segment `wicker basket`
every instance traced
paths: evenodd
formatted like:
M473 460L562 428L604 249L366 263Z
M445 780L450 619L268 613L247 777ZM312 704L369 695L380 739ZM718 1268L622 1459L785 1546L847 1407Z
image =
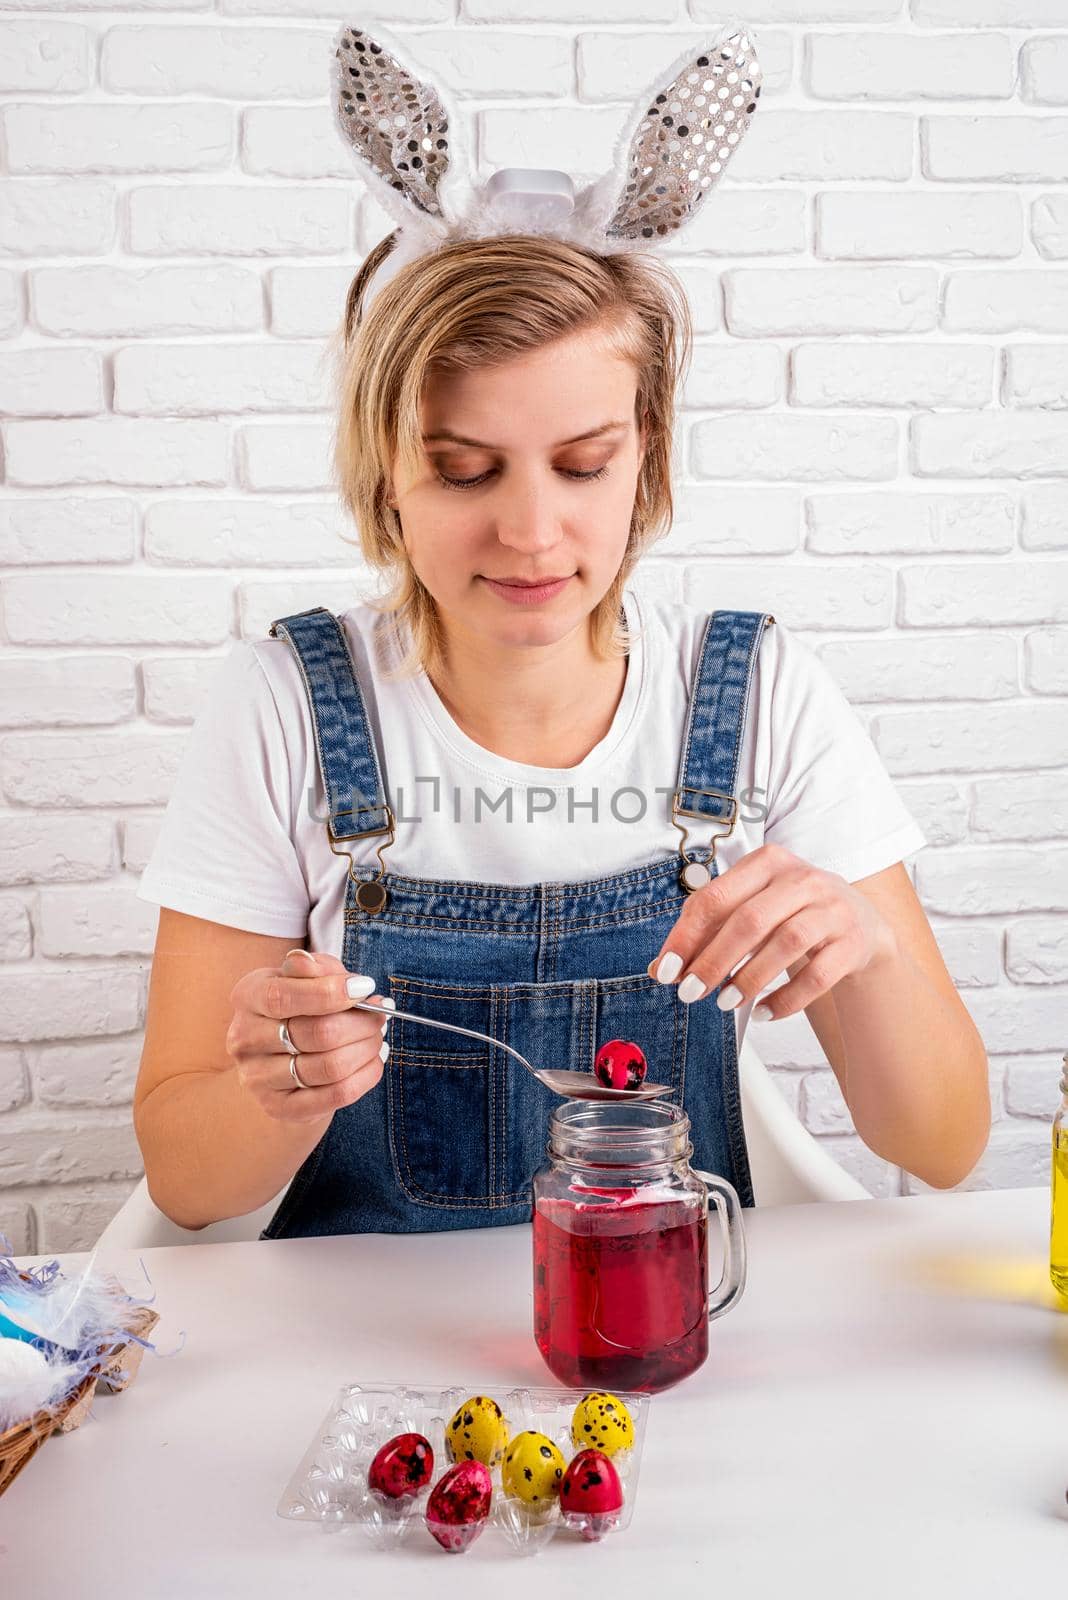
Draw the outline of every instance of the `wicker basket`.
M101 1349L99 1362L55 1411L39 1411L25 1421L0 1434L0 1496L5 1491L48 1437L55 1432L69 1432L78 1427L87 1415L98 1387L102 1392L116 1392L128 1386L140 1365L145 1349L134 1340ZM144 1339L159 1320L159 1313L143 1306L130 1318L129 1331Z

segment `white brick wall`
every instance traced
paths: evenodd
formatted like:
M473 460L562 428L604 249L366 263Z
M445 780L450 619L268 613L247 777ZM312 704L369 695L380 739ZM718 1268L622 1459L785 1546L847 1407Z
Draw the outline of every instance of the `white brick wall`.
M331 124L325 86L336 13L321 0L0 1L0 639L0 1225L20 1251L84 1247L119 1205L140 1170L130 1114L156 915L133 896L213 660L287 608L348 604L360 576L332 490L329 373L323 358L353 272L386 223L362 192ZM692 298L698 340L680 414L678 522L648 569L656 591L701 604L768 608L808 636L860 712L931 845L909 865L946 959L988 1046L995 1127L989 1150L965 1187L1045 1182L1060 1051L1068 1047L1068 586L1068 6L1064 0L749 0L766 77L761 109L721 189L670 255ZM458 99L462 133L483 165L567 165L580 180L603 171L623 116L657 67L731 18L712 0L397 0L388 19ZM753 1029L788 1103L843 1164L881 1195L924 1188L863 1148L804 1018Z

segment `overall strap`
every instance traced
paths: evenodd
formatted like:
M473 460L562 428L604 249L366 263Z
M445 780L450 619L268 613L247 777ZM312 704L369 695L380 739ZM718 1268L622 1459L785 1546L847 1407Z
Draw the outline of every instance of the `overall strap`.
M327 824L328 837L334 842L392 832L393 818L384 789L360 685L341 624L329 609L319 606L275 620L268 630L271 637L283 637L294 650L310 705L319 765L330 814Z
M732 832L739 808L735 788L740 748L757 654L765 627L775 622L773 614L721 609L710 614L705 625L680 760L678 787L672 799L672 815L725 821L728 825L718 839Z

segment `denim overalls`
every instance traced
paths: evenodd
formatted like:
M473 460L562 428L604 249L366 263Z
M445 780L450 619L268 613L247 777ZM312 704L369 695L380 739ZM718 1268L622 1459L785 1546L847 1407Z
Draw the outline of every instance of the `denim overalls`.
M720 610L706 619L674 794L664 794L665 813L682 835L679 852L615 874L573 882L541 881L528 886L415 878L349 858L342 959L347 969L374 977L377 992L394 997L398 1008L479 1030L512 1046L536 1066L591 1070L598 1047L613 1037L636 1041L646 1053L651 1081L667 1082L692 1121L693 1164L729 1179L744 1206L754 1205L740 1102L734 1014L717 1008L714 993L689 1006L678 1000L677 984L660 984L646 973L691 892L679 880L686 862L706 861L708 876L718 874L713 850L686 854L686 830L675 816L720 819L729 833L737 815L736 770L757 651L771 614ZM545 1159L553 1095L509 1054L470 1038L398 1019L389 1025L390 1054L380 1083L356 1103L338 1110L319 1144L300 1167L261 1238L365 1232L414 1232L514 1224L531 1219L531 1177ZM296 653L312 716L332 841L393 835L393 823L361 690L341 623L327 608L317 607L272 622L270 635L285 638ZM665 789L675 774L654 774L652 784Z

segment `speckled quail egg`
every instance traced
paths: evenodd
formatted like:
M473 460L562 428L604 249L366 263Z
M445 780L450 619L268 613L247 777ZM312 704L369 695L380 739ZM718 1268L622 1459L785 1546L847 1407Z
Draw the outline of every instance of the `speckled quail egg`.
M610 1457L633 1446L635 1434L633 1419L625 1403L612 1393L604 1391L593 1391L585 1395L574 1410L571 1427L572 1442L579 1448L593 1447Z
M566 1471L561 1484L560 1499L561 1513L565 1523L581 1532L586 1540L600 1539L618 1524L624 1500L622 1485L614 1464L603 1452L595 1449L582 1449L574 1456Z
M539 1431L527 1430L516 1435L507 1446L502 1463L502 1486L506 1494L513 1495L533 1509L551 1508L558 1496L566 1464L561 1451L549 1437Z
M481 1462L463 1460L447 1470L431 1491L423 1519L429 1531L446 1552L460 1553L467 1549L482 1533L486 1525L492 1501L492 1485L488 1469Z
M509 1437L509 1427L498 1403L487 1396L475 1395L465 1400L449 1420L445 1432L446 1451L453 1462L476 1460L491 1468L501 1462Z
M434 1453L429 1441L418 1432L408 1432L391 1438L378 1450L369 1468L368 1479L370 1488L378 1494L393 1500L417 1495L432 1477L434 1465Z

